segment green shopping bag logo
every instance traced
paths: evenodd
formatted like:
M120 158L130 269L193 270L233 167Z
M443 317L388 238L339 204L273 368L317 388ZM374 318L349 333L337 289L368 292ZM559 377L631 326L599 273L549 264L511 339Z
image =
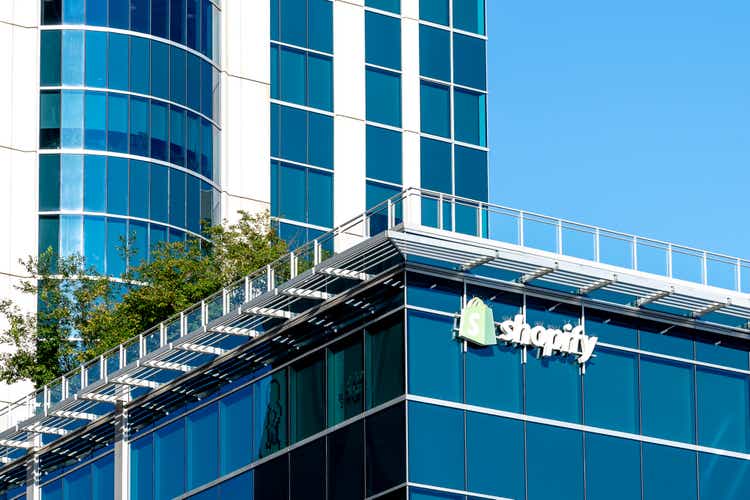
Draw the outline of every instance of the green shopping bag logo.
M480 299L476 297L470 300L461 313L459 333L458 337L480 346L488 346L497 344L493 314L492 310Z

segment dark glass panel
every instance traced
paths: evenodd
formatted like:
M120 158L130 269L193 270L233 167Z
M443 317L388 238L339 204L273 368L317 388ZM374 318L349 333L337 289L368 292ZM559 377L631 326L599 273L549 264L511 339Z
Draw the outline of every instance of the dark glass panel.
M130 153L134 155L145 156L149 156L149 144L150 140L149 129L149 101L138 97L132 97L130 101Z
M122 90L126 91L129 90L129 78L127 61L129 61L129 36L116 33L109 33L108 64L108 87L112 89ZM123 0L115 0L120 3Z
M308 196L308 223L326 227L332 227L333 223L333 178L332 174L322 172L312 169L308 169L308 184L307 188Z
M366 116L367 120L381 123L397 127L401 127L401 75L372 68L366 68Z
M287 383L285 371L280 371L266 377L255 384L253 395L254 400L253 411L255 417L253 423L254 429L253 440L254 450L253 459L264 457L279 450L287 445Z
M151 100L151 156L156 159L166 161L169 159L168 150L168 110L167 105Z
M441 487L461 490L465 490L464 468L465 470L464 413L454 409L420 403L408 403L408 418L409 430L408 441L409 463L409 481Z
M169 204L169 220L170 224L180 227L185 227L185 221L186 211L185 207L186 185L186 173L174 169L170 169Z
M60 209L60 155L39 155L39 211L56 211Z
M151 95L164 99L169 99L170 95L170 90L169 78L170 74L169 55L169 45L160 42L152 41L151 44Z
M41 46L40 81L40 86L56 86L60 85L61 79L61 52L62 48L61 41L61 31L57 30L43 30L41 34L40 42Z
M456 84L482 90L486 89L486 41L482 39L465 35L454 33L453 38L453 61L454 69L453 82Z
M39 216L39 234L38 251L40 254L45 252L49 249L51 249L54 255L58 255L59 247L59 226L60 224L58 216Z
M357 333L331 347L328 352L327 374L328 378L328 425L333 426L362 412L364 407L364 385L363 344L362 335Z
M322 430L325 426L325 388L324 383L325 361L322 354L316 354L293 365L290 371L291 428L292 433L291 438L292 443L299 441Z
M419 31L420 41L420 75L448 82L450 82L451 75L450 62L450 33L449 31L425 25L420 25Z
M143 33L149 33L150 29L150 15L149 0L131 0L131 30Z
M41 16L43 25L56 25L61 23L62 17L62 0L42 0L42 14Z
M309 125L309 136L308 141L309 147L309 156L308 163L313 165L331 169L333 168L333 144L334 140L333 133L333 119L329 116L316 113L308 113Z
M288 461L289 457L286 454L258 466L254 471L254 499L281 500L287 500L289 497L289 465Z
M326 496L326 442L323 438L294 450L290 454L290 500L325 500Z
M367 479L366 490L366 496L374 495L397 486L405 482L406 478L406 425L405 404L400 404L369 416L365 421L366 442L366 475Z
M366 63L397 70L401 69L401 19L366 11L365 14L365 30L366 36L365 59Z
M453 28L474 33L481 35L485 35L485 11L484 0L453 0Z
M331 58L314 54L308 54L307 100L309 106L329 111L333 111L333 64Z
M328 500L348 500L364 497L364 422L360 420L345 427L333 433L328 435Z
M130 90L137 93L148 94L150 77L149 73L150 65L150 51L151 43L148 39L137 37L131 37L130 68Z
M307 21L308 37L308 47L315 50L329 53L333 53L333 3L328 0L308 0L308 17Z
M585 424L626 432L639 433L639 415L638 360L635 354L610 349L602 347L597 349L596 356L587 362L586 374L584 378L585 390Z
M419 9L420 19L431 22L447 26L449 23L449 14L450 10L449 3L450 0L419 0Z
M690 365L645 356L641 356L640 372L642 431L644 435L693 443L695 439L695 413L694 368Z
M151 34L158 37L164 38L168 38L169 30L169 0L151 0Z
M186 0L170 0L170 39L175 42L182 44L185 44L186 17Z
M402 137L401 133L391 130L379 127L368 125L366 129L366 177L398 184L402 183Z
M109 26L113 28L128 30L130 25L129 18L129 2L124 0L109 0Z
M180 166L185 166L185 110L176 106L170 106L170 162Z
M200 181L198 178L191 175L187 175L186 205L187 215L186 228L196 234L200 234L201 230L200 221Z
M170 96L171 100L180 104L186 104L186 52L180 48L172 46L170 52Z
M452 167L452 152L450 143L426 138L421 138L421 165L426 167L420 169L421 181L422 188L449 194L453 194Z
M179 420L156 431L154 441L155 457L154 466L155 488L155 498L171 498L185 492L185 431L184 420Z
M450 92L449 87L433 83L422 81L420 85L421 105L421 132L429 134L449 138L451 137L451 127Z
M199 16L200 0L187 0L186 34L187 46L198 51L199 47L199 24L200 20Z
M60 147L61 105L60 91L40 91L40 149L56 149Z
M365 335L365 373L367 378L365 383L366 397L366 408L369 409L384 403L404 394L404 352L403 313L396 313L394 316L367 328Z
M203 61L193 54L188 54L187 57L187 101L186 99L187 106L196 111L200 111L201 101L200 88L201 68Z
M488 201L488 191L489 187L488 178L488 167L487 154L485 151L459 146L455 146L455 194L458 196L480 201Z

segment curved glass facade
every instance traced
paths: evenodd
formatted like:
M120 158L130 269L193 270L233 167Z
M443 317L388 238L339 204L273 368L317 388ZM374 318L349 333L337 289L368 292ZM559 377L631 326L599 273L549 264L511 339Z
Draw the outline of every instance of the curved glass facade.
M148 257L150 247L162 241L172 241L201 236L205 226L218 218L219 189L217 164L219 76L214 62L214 28L218 19L217 8L208 0L42 0L42 29L40 37L40 85L39 252L51 247L60 255L81 254L102 273L117 277L130 265ZM125 262L123 244L128 245L131 262Z

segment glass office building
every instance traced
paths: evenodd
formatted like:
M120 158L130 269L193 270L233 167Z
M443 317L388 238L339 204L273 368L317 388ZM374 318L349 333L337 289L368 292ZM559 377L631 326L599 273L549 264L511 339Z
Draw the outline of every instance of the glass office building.
M582 238L562 232L562 249L543 250L540 240L491 234L489 238L434 226L419 208L435 198L456 206L469 202L434 192L410 190L388 202L387 232L376 233L371 220L380 215L378 206L358 220L325 235L45 388L17 404L34 406L36 416L0 433L0 452L7 464L0 469L0 487L6 498L259 499L382 499L445 500L508 499L743 499L750 490L750 285L708 286L723 275L713 254L705 253L699 283L675 277L687 269L677 258L682 247L665 247L662 256L675 267L665 273L640 271L656 250L637 247L649 241L618 234L618 242L633 242L632 253L642 262L616 267L605 230L581 225L576 228L601 253L588 261L575 256L572 243ZM589 339L598 338L592 357L581 364L577 356L504 342L482 348L458 338L464 305L478 297L492 310L496 324L518 317L540 330L581 328ZM512 218L521 234L530 234L541 219L488 204L480 205L491 221ZM358 245L326 258L320 251L329 238L359 234ZM745 274L750 262L738 261L739 267L726 269ZM36 435L36 446L25 446Z

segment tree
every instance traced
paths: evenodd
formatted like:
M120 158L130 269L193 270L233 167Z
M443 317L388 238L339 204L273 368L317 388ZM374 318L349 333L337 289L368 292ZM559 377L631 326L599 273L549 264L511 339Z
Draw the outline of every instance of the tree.
M0 379L10 383L30 378L38 387L67 372L82 362L93 358L153 326L242 277L268 264L287 252L286 245L271 228L268 213L253 215L241 211L237 223L213 226L205 230L210 243L196 239L161 244L152 249L150 261L146 261L123 245L123 251L131 263L141 260L139 264L130 266L120 280L112 280L87 267L83 258L79 256L56 258L50 250L35 258L30 257L23 263L32 279L24 280L18 288L25 294L38 295L38 310L36 314L23 313L18 305L8 300L0 301L0 315L5 317L9 326L0 333L0 341L14 347L16 352L0 355Z

